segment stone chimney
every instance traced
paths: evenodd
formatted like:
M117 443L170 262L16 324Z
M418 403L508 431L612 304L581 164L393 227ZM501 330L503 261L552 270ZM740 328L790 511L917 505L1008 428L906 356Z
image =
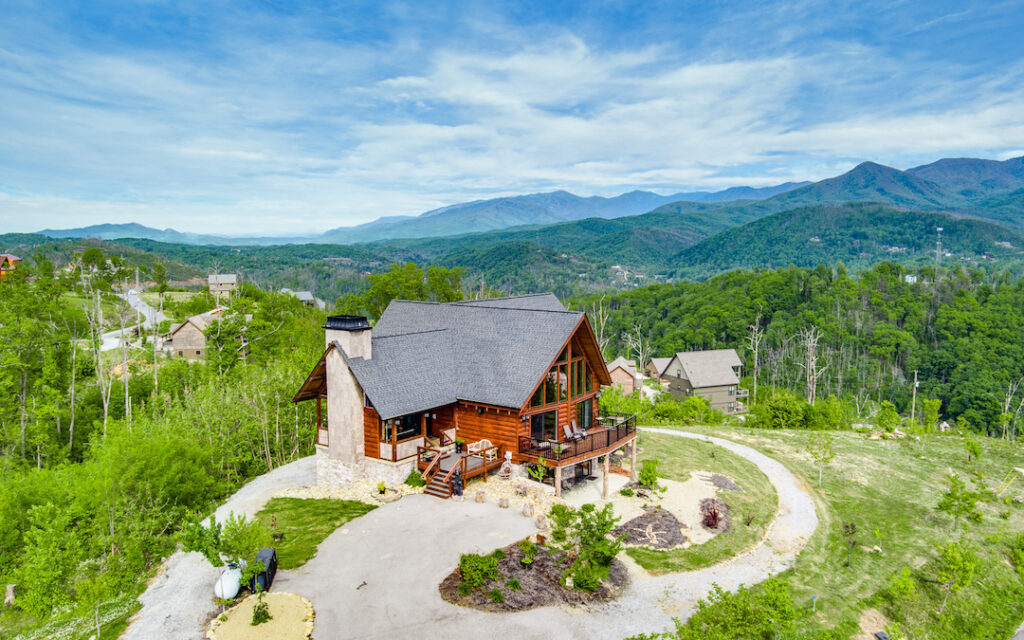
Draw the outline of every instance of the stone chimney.
M326 365L328 444L327 451L317 451L317 474L319 484L345 484L359 478L365 451L365 444L363 424L364 412L364 394L358 382L345 361L336 350L328 354ZM371 359L372 329L364 316L334 315L329 316L324 326L326 346L337 342L347 358Z
M372 330L365 316L343 315L328 316L325 326L325 347L329 345L336 340L349 358L362 358L368 360L372 357Z

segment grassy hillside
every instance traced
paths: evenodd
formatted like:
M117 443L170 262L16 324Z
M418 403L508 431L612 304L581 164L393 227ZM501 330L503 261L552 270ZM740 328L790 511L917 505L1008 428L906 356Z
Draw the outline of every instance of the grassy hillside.
M1024 260L1024 236L993 223L943 214L901 210L874 204L846 204L809 206L775 214L716 235L685 249L670 260L677 267L673 274L677 278L704 278L736 268L774 268L791 264L800 267L812 267L841 261L849 267L859 269L887 259L905 265L935 264L936 227L943 227L942 240L944 249L955 256L943 259L947 265L987 263L990 267L1019 269ZM997 243L1011 243L1009 247Z
M820 525L794 567L782 576L790 581L797 606L808 610L807 628L833 629L844 620L858 621L869 608L880 611L890 622L897 622L907 637L958 640L966 638L1008 638L1024 619L1020 604L1024 595L1024 574L1017 574L1009 555L1017 533L1024 530L1024 505L1012 502L1012 496L1024 494L1021 478L1000 500L990 496L980 503L982 522L954 527L953 519L935 509L953 471L965 478L977 475L985 487L996 488L1013 467L1024 467L1024 451L1018 443L983 438L981 458L968 463L963 437L928 434L901 440L873 440L859 432L834 432L836 459L825 468L823 488L817 489L817 469L806 454L809 432L718 427L694 430L746 443L782 462L803 481L816 502ZM951 595L945 614L937 615L944 591L938 584L938 547L962 537L974 545L982 565L970 586ZM893 576L908 566L916 595L899 597L890 590ZM855 523L857 544L847 567L847 539L842 530L845 523ZM813 597L818 597L814 614L809 611Z

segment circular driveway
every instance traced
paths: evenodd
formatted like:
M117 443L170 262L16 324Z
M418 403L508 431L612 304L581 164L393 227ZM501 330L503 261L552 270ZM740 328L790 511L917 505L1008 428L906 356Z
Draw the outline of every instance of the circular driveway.
M617 600L585 609L546 607L510 614L495 614L454 606L441 599L437 585L457 565L461 553L488 552L536 532L532 520L511 509L500 509L494 504L443 500L416 494L375 510L342 526L322 542L316 556L299 569L279 572L273 588L297 593L311 599L316 610L315 640L449 637L568 638L616 640L639 633L670 629L673 617L686 618L716 583L727 591L759 582L790 567L818 525L813 501L801 483L782 464L747 446L724 439L675 430L646 428L647 432L711 442L750 460L766 474L777 490L779 509L763 540L745 552L725 562L696 571L659 576L638 575Z

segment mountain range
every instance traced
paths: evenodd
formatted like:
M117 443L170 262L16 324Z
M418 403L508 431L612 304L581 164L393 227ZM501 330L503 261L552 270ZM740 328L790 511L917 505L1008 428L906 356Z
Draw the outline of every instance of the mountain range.
M664 195L638 190L608 198L598 196L580 197L564 190L467 202L428 211L417 216L388 216L357 226L336 228L316 236L290 237L235 237L186 233L170 229L159 230L135 223L121 224L104 224L64 230L45 229L37 233L55 238L95 238L107 240L122 238L139 238L174 243L234 246L307 243L347 244L393 239L446 236L456 234L491 231L520 226L545 225L588 218L610 219L641 214L666 203L685 200L695 202L721 202L741 199L762 199L809 184L789 182L764 188L736 187L716 192L692 192Z

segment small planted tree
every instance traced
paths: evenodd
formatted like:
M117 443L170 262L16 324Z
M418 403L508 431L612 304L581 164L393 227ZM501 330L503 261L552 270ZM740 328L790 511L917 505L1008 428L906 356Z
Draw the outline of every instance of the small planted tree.
M899 415L894 405L888 401L882 401L876 417L876 423L879 428L887 432L893 432L899 422Z
M857 532L856 523L850 522L843 525L843 533L846 543L848 558L846 566L851 566L852 562L852 551L857 546L858 542L856 538Z
M938 576L939 582L945 587L945 594L939 612L941 617L950 595L972 584L979 562L974 547L969 542L961 541L947 543L940 551L940 562Z
M625 536L612 537L611 533L619 519L614 516L611 504L606 504L600 511L592 504L584 504L578 509L557 503L551 508L552 539L560 549L574 559L566 577L572 576L574 589L593 592L598 586L600 579L607 577L609 568L615 557L621 550Z
M809 440L806 451L818 468L818 488L822 486L823 467L835 458L836 454L833 436L827 432L814 432Z
M640 485L646 488L654 490L658 488L658 474L657 470L659 462L657 459L646 459L641 462L641 467L638 474L638 481Z
M949 475L949 487L941 496L937 507L938 511L948 514L954 518L954 530L958 530L960 517L965 517L976 522L980 521L982 517L977 508L977 502L980 494L969 490L962 478L958 474L954 473Z
M977 440L971 437L967 437L964 443L967 454L967 462L977 462L982 455L983 449L981 443Z

